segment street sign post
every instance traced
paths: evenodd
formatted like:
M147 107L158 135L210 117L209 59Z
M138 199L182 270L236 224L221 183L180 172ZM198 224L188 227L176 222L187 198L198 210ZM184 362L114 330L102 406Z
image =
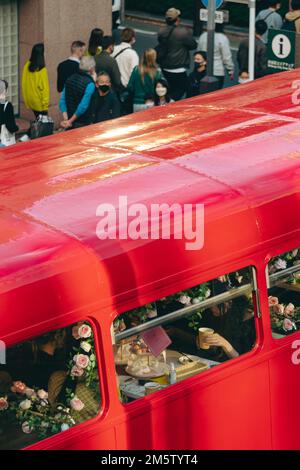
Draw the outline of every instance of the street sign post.
M215 14L215 23L218 24L228 23L229 21L229 11L227 10L222 10L220 11L216 11ZM208 10L206 9L200 9L200 20L206 22L208 21Z
M268 64L268 73L274 73L289 70L300 67L300 60L298 51L300 51L300 35L292 31L278 30L271 29L269 32L268 51L267 50Z
M215 0L215 8L216 10L220 8L222 6L223 2L223 0ZM209 7L209 0L201 0L202 4L207 8Z

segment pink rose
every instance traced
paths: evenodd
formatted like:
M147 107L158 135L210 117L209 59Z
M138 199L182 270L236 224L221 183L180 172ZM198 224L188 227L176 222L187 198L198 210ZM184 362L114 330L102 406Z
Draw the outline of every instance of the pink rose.
M284 314L288 316L293 316L294 314L295 306L291 303L290 303L285 307L284 312Z
M283 329L286 331L290 331L294 329L296 329L295 325L290 319L286 318L285 318L283 322Z
M74 326L72 329L72 334L73 338L77 340L81 338L80 337L78 333L79 329L79 326Z
M76 396L70 401L70 405L73 410L77 411L81 411L84 407L85 406L83 402L77 397Z
M39 390L38 390L37 394L40 399L43 400L47 400L48 398L48 394L45 390L41 389Z
M81 369L83 368L77 366L76 364L71 370L71 376L74 377L79 377L83 375L84 371L84 369Z
M281 270L286 269L287 265L287 262L283 259L280 258L275 261L274 265L277 270Z
M186 295L181 295L179 299L179 302L183 304L184 305L189 305L191 301L191 297L190 297Z
M295 260L297 261L294 261L293 265L299 265L300 264L300 260Z
M84 324L80 326L79 325L78 334L80 338L86 338L84 339L91 337L92 331L91 327L89 325L85 324Z
M275 297L269 296L268 299L269 306L271 306L278 305L279 303L279 301L277 297Z
M8 402L6 398L2 397L1 399L0 397L0 411L7 410L9 405L8 406Z
M275 313L277 313L279 315L284 315L284 306L281 304L276 304L278 305L273 305L273 307L272 307Z
M25 390L27 389L26 385L20 381L15 381L17 382L13 382L13 387L12 385L11 390L14 394L15 393L25 394Z
M90 361L88 356L83 354L76 354L73 359L77 367L84 369L88 366Z

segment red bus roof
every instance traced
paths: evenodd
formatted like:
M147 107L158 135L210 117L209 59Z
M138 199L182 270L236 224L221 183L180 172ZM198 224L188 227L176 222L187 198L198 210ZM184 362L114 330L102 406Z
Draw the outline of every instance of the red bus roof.
M292 83L297 79L298 71L291 71L215 93L179 102L105 123L22 144L0 151L0 219L1 223L0 246L0 298L1 314L6 315L9 310L15 313L4 321L4 331L8 334L100 300L117 309L125 299L135 299L136 303L143 303L142 296L145 291L169 285L171 278L178 281L188 273L203 271L238 258L241 252L252 254L260 245L299 231L300 150L300 108L292 103ZM117 205L119 195L128 196L128 203L143 202L149 209L151 203L200 203L205 205L205 247L198 252L185 250L185 240L98 240L96 209L101 202Z

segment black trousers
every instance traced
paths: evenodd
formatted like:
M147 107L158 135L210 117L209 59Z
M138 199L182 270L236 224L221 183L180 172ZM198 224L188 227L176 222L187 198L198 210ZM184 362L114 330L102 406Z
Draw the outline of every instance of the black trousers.
M163 74L167 81L169 85L170 89L170 96L173 100L177 101L183 98L187 92L188 86L188 77L186 72L178 73L169 72L165 70L163 70Z

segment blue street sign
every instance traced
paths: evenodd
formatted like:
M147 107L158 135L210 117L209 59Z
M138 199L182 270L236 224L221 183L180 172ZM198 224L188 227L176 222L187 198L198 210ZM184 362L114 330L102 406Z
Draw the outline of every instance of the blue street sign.
M215 0L216 8L217 9L221 7L223 3L223 0ZM209 0L201 0L202 4L207 8L208 8Z

